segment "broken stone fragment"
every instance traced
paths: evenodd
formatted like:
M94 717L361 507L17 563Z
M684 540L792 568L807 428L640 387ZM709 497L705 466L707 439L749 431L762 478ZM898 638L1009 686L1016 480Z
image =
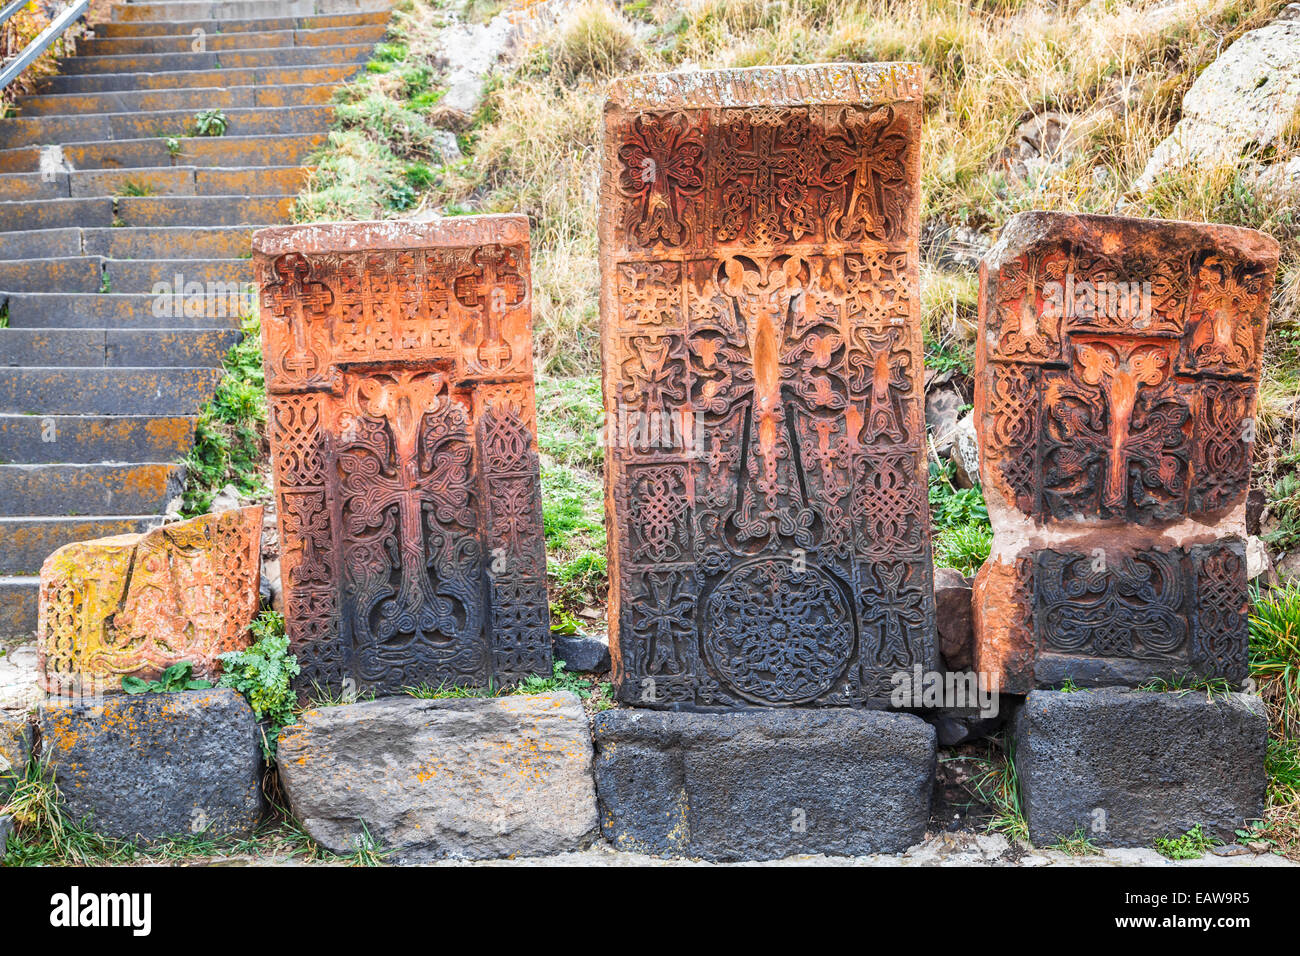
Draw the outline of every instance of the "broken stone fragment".
M982 483L994 532L991 553L975 582L976 666L998 676L1004 693L1064 684L1135 684L1193 674L1239 682L1246 676L1247 618L1246 503L1263 339L1279 245L1255 230L1217 225L1036 212L1012 216L981 270L980 329L976 353L976 425Z
M72 698L120 691L122 676L156 679L168 666L185 660L193 663L195 677L214 679L219 673L218 655L248 646L249 626L259 607L261 508L254 506L167 525L142 534L119 536L66 545L52 554L42 566L38 628L39 680L47 691Z

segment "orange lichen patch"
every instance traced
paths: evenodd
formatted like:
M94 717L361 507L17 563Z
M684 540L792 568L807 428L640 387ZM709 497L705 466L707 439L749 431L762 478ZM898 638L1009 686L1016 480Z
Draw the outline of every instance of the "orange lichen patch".
M67 545L50 555L41 571L38 641L42 686L51 693L67 695L117 691L123 675L154 679L169 665L182 661L194 663L196 676L216 676L218 655L248 646L248 627L259 606L261 507L251 507L168 525L140 535L123 535Z
M980 324L976 355L976 422L982 479L995 535L991 560L979 576L974 600L979 669L998 675L1004 692L1065 683L1132 685L1191 673L1237 681L1246 677L1247 625L1245 514L1264 332L1279 248L1274 239L1252 230L1220 225L1036 212L1013 216L981 269Z
M649 706L855 705L888 703L898 671L936 667L923 405L918 236L921 71L915 64L885 63L718 70L625 78L612 83L606 109L601 222L601 313L607 448L606 506L611 587L610 645L617 696L627 703Z
M551 658L533 382L528 226L524 216L474 216L425 223L393 222L319 224L263 230L254 236L255 263L262 294L262 322L289 638L302 666L300 685L394 693L414 683L483 685L550 671Z

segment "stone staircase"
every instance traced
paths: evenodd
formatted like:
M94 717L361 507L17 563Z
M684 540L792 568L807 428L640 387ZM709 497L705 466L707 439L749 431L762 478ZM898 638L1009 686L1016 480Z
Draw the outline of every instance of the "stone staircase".
M179 0L119 4L34 95L17 98L17 115L0 121L0 642L21 643L35 632L39 567L50 552L71 541L142 530L160 523L167 503L180 489L179 461L190 448L196 416L221 377L222 356L238 340L240 317L227 292L252 281L250 236L261 226L285 222L308 170L300 164L326 141L333 88L358 72L385 31L390 3L379 0ZM200 111L221 110L228 124L223 136L186 136ZM201 283L205 294L193 298L183 286ZM178 296L158 295L159 283Z

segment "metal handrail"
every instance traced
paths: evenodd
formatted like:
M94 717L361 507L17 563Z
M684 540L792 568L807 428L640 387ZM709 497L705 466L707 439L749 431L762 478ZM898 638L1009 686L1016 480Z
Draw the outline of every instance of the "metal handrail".
M7 63L0 72L0 90L4 89L15 79L58 38L85 13L91 0L77 0L63 11L12 60ZM6 8L10 16L13 12Z
M30 2L32 0L12 0L0 10L0 26L7 22L11 17Z

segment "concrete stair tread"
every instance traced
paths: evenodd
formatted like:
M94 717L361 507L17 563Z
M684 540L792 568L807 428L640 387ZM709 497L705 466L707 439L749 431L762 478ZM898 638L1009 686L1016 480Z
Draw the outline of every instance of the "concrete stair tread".
M387 10L360 13L304 16L300 17L268 17L237 20L213 20L113 21L95 24L94 31L97 36L139 36L189 34L196 29L210 33L261 32L267 30L327 28L334 27L386 24L389 16Z
M264 224L231 226L181 226L80 228L76 226L28 231L20 236L11 233L0 249L0 260L65 257L81 255L94 255L123 260L149 258L160 248L179 259L244 258L250 246L251 234Z
M322 46L284 47L267 49L143 54L118 54L66 57L59 61L60 71L69 74L85 74L143 72L148 73L208 70L241 69L278 66L317 66L335 64L360 63L369 57L373 45L368 42Z
M250 50L300 48L319 46L344 46L363 43L373 43L382 38L386 28L381 26L339 27L307 29L292 29L202 34L203 52L219 53ZM93 37L80 41L77 48L79 57L123 55L149 55L167 53L192 52L199 38L191 34L173 33L140 37Z
M181 492L177 462L151 462L131 461L75 464L58 463L20 464L0 464L0 515L12 516L67 515L70 502L92 514L110 515L119 514L128 515L164 510L169 500Z
M162 196L39 200L0 202L0 233L74 225L110 227L118 224L140 226L163 225L191 225L198 221L216 225L240 225L286 219L296 197L288 194L244 196Z
M171 196L244 196L255 190L272 190L275 194L288 195L305 184L311 168L300 165L286 165L259 167L185 166L151 166L110 169L78 170L68 173L0 173L0 202L66 198L111 198L132 195Z
M358 63L334 63L315 66L219 68L158 72L58 74L47 78L38 85L38 94L158 90L206 86L272 86L331 82L340 83L363 70L363 64Z
M6 544L0 551L0 572L10 576L22 576L38 574L42 563L49 554L66 544L129 533L138 533L163 524L165 519L159 514L138 514L132 515L0 516L0 540Z
M125 90L94 93L64 93L29 95L16 98L14 103L20 117L84 116L87 112L126 113L143 110L157 111L191 109L271 108L292 105L321 105L329 103L338 85L333 83L291 83L287 84L251 84L193 87L155 90Z
M160 328L233 328L239 326L243 314L230 314L226 302L214 303L215 308L202 310L191 309L190 314L154 315L154 304L159 298L154 294L117 292L98 293L49 292L45 293L12 293L1 297L8 305L9 328L45 329L68 328L153 330Z
M0 367L55 366L70 368L137 367L146 360L156 367L221 367L227 351L240 341L240 330L228 327L182 328L117 329L95 328L56 328L52 329L0 328Z
M14 117L0 125L0 147L9 148L38 144L44 146L83 141L88 137L99 140L137 139L151 133L160 138L201 138L188 135L198 111L193 109L122 112L90 115ZM222 111L227 121L227 131L234 136L290 132L308 133L328 129L332 121L334 107L325 104L302 106L234 108Z

